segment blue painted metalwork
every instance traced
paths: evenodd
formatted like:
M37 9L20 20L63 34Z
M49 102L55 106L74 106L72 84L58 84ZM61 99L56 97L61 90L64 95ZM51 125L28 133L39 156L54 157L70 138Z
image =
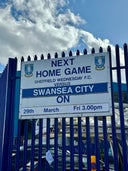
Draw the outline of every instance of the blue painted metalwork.
M41 171L41 164L42 160L41 162L42 156L42 127L43 129L42 125L43 121L41 118L39 121L39 145L38 158L38 171Z
M34 118L32 121L28 120L23 120L25 121L18 120L18 115L16 116L18 111L19 101L19 95L20 89L19 85L20 81L20 72L16 74L16 58L14 61L10 61L0 79L1 82L0 87L0 113L6 113L7 118L4 118L4 115L0 115L0 136L4 138L0 142L0 170L9 171L14 170L19 171L20 167L25 171L27 163L29 162L31 163L30 167L31 171L35 171L35 147L37 148L38 154L36 157L38 157L38 167L37 167L39 171L42 169L42 157L46 157L46 152L52 148L53 146L51 143L51 138L54 139L54 144L54 150L52 150L54 161L50 166L46 160L44 169L47 171L51 169L51 168L56 171L60 170L60 157L62 157L62 171L66 170L66 166L67 161L70 162L70 167L69 165L71 171L75 170L75 156L78 156L78 166L80 171L82 171L83 167L83 156L87 154L87 170L91 171L91 155L96 155L96 170L100 170L101 164L100 162L101 156L100 152L101 128L99 128L99 121L99 117L91 117L94 122L93 133L91 132L92 126L90 122L90 117L80 118L79 116L77 119L77 126L75 125L74 118L68 118L70 122L68 124L66 121L67 118L60 118L62 119L55 118L53 128L54 132L51 132L51 119L49 118L46 119L46 132L43 131L43 119L39 119L39 134L35 135L36 120ZM117 85L116 89L118 93L118 98L120 118L121 144L122 142L122 156L123 164L121 169L119 165L121 163L118 159L118 151L116 123L115 117L114 100L114 93L113 84L111 84L112 100L112 107L111 126L112 136L111 138L113 146L114 162L114 170L117 171L120 169L126 171L128 167L127 145L126 143L127 139L125 130L124 115L122 92L122 81L121 74L122 70L125 70L126 84L125 90L126 90L128 95L128 53L127 44L124 44L124 65L120 65L120 53L118 44L115 49L117 65L112 68L112 60L111 49L109 46L107 50L109 52L110 64L110 73L111 83L113 82L113 78L112 74L115 70L117 73ZM100 118L103 124L102 136L104 144L104 170L108 171L110 168L108 149L108 144L109 140L108 133L107 117L104 116ZM14 148L16 153L15 158L11 157L12 153L12 146L14 153ZM94 140L93 153L91 148L92 139ZM29 126L30 122L32 133L30 137ZM15 145L13 147L13 138L16 138ZM83 137L83 129L85 126L86 130L84 133L85 137ZM18 96L15 95L15 85L17 90ZM100 47L99 51L101 54L104 50ZM28 152L28 148L30 146L31 151L30 155ZM95 52L94 47L91 51L93 55ZM80 53L77 49L76 56L80 55ZM82 124L82 119L85 119L85 125ZM67 142L68 138L70 138L70 146ZM21 155L21 147L23 147L23 155ZM55 58L58 58L58 54L55 52ZM72 52L70 51L68 56L72 56ZM48 54L48 59L50 59L52 55ZM76 139L78 143L78 146L74 143ZM62 151L62 156L57 152ZM37 60L37 56L35 56L33 60ZM87 53L87 49L84 52L85 56ZM62 144L60 143L59 139L62 139ZM17 127L15 127L19 129L14 129L14 124ZM30 55L27 60L31 60ZM13 170L11 165L13 160ZM62 123L63 124L59 125L61 119ZM18 81L18 84L15 84L16 80ZM78 138L75 137L78 132ZM46 146L44 151L44 144L47 145ZM64 51L62 56L65 57ZM44 59L43 54L41 59ZM14 112L15 114L15 122L14 119ZM31 140L29 145L28 140ZM8 67L12 65L14 67ZM38 145L36 145L38 139ZM2 149L2 143L4 144ZM7 103L4 102L7 100ZM2 121L5 120L5 123ZM22 61L24 60L22 57ZM85 143L83 146L83 142Z
M110 61L109 59L110 63L110 76L111 82L110 80L111 84L111 91L112 105L112 114L111 118L112 128L112 136L113 146L115 147L113 151L114 155L114 167L115 171L118 171L118 163L119 165L118 161L118 157L117 152L118 154L117 148L116 133L116 127L115 116L114 101L114 92L112 82L112 64L111 49L109 45L108 49L109 55Z
M103 132L104 146L104 151L105 165L105 171L109 171L109 166L108 153L108 138L107 134L108 136L107 131L107 127L106 118L107 117L103 116Z
M34 171L34 157L35 147L34 149L35 143L35 121L33 118L32 123L32 135L31 148L31 171Z
M73 122L73 118L70 118L70 165L71 163L70 167L70 171L74 171L74 133ZM71 52L70 51L70 53L71 53Z
M128 93L128 49L127 44L124 44L124 54L125 66L126 80L126 90ZM128 96L127 99L128 101Z
M59 151L58 144L58 118L55 118L54 121L54 145L55 143L54 148L54 160L55 158L54 163L54 170L57 171L58 171L58 149Z
M16 156L15 161L15 165L14 169L16 169L16 171L20 170L19 169L20 155L20 145L22 137L21 136L21 120L18 121L18 126L17 137L16 150Z
M16 73L16 79L15 92L16 92L15 95L15 100L14 104L15 102L14 115L14 126L15 124L14 129L14 138L18 137L17 136L18 126L18 119L19 105L20 91L20 83L21 73L22 72L18 71Z
M50 150L50 119L48 117L47 122L47 127L46 140L46 151ZM49 170L51 169L48 167L50 167L47 161L46 164L46 168L45 166L46 171Z
M123 105L122 94L121 81L121 77L120 64L120 60L119 47L120 46L116 45L116 54L117 68L117 72L118 88L118 93L119 91L118 97L119 105L120 117L121 133L122 144L123 160L123 164L124 170L127 170L128 166L127 159L127 152L126 148L127 150L126 139L125 131L124 118L124 114Z
M27 156L28 150L27 152L28 140L28 120L25 120L24 129L24 141L23 150L24 148L23 155L23 171L26 171L27 160Z
M96 117L94 117L94 122L95 136L95 140L96 154L96 169L99 170L100 170L100 155L99 146L99 142L98 129L98 118Z
M17 59L9 59L9 61L5 73L4 78L6 79L2 80L6 87L1 87L1 91L5 92L4 93L2 98L1 96L2 103L3 103L1 107L2 107L2 110L4 106L4 110L1 111L1 115L3 120L3 126L2 130L3 136L1 136L5 138L2 139L2 148L0 152L1 152L2 157L0 160L0 169L6 171L6 170L11 171L11 157L10 157L12 153L13 140L14 122L14 106L15 88L15 81L16 73L17 63ZM2 79L2 76L1 77Z
M0 78L0 138L1 136L0 141L0 171L2 167L3 150L3 146L4 136L3 137L4 133L4 125L5 109L5 104L6 106L5 102L6 96L5 97L6 92L7 76L7 67L6 67L1 77Z
M86 117L86 136L87 150L87 170L91 170L91 163L90 159L91 155L90 148L90 141L91 143L90 136L90 126L89 117Z
M82 136L81 123L81 119L82 118L78 117L78 147L79 161L79 171L82 171L82 144L81 146L82 142Z
M99 141L98 128L98 117L94 117L94 125L95 139L95 147L96 151L95 149L96 153L96 170L100 170L100 156L99 145ZM99 48L99 53L102 53L103 51L102 47Z
M62 151L62 171L65 171L66 169L66 153L65 155L66 149L66 123L65 118L62 118L62 148L63 146Z

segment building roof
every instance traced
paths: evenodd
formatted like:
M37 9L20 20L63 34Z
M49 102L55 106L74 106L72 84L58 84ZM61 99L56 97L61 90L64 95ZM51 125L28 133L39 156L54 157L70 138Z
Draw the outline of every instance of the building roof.
M114 92L118 92L118 83L114 82L113 83L113 88ZM125 91L126 93L127 89L127 84L126 83L122 83L121 85L122 89L122 91Z

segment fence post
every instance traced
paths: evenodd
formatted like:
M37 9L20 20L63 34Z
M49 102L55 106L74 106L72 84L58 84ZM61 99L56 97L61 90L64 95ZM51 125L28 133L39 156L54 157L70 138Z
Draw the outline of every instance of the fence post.
M9 59L8 65L7 68L7 81L6 92L5 97L6 95L5 104L5 112L1 114L5 115L4 116L4 132L3 147L2 154L3 152L2 159L2 167L1 167L3 171L11 171L11 156L13 141L14 117L14 103L15 91L16 73L17 64L17 60L16 58L14 59Z
M0 78L0 171L2 166L3 149L3 144L4 136L3 138L4 132L4 119L5 113L4 115L5 111L5 96L6 92L7 76L7 67L6 67Z
M116 53L117 69L117 73L118 89L118 93L119 91L118 98L119 104L120 120L121 134L122 146L123 162L124 171L126 171L128 167L127 160L127 152L126 148L127 150L126 139L125 131L124 116L123 104L122 93L122 89L121 85L122 87L121 76L121 71L120 58L120 54L119 47L117 44L115 47Z

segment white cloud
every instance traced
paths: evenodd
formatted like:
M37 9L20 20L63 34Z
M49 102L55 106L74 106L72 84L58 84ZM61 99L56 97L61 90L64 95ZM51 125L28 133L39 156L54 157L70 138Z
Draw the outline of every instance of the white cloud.
M53 53L56 51L60 52L64 50L66 51L74 46L76 46L79 41L79 31L77 25L85 21L79 17L81 16L73 14L66 6L67 2L63 0L52 0L54 1L46 0L33 0L29 1L25 0L13 0L13 3L8 5L5 9L0 9L0 40L1 48L0 57L3 64L6 64L8 57L13 57L17 56L19 59L22 55L26 57L29 55L34 56L35 54L40 55L42 53L47 54L48 52ZM11 13L11 12L13 12L13 17ZM62 7L65 6L65 9ZM13 6L13 11L12 9Z
M114 52L114 46L110 44L109 40L107 39L102 40L102 39L94 37L94 35L86 31L79 28L79 25L87 22L78 15L76 15L68 8L68 0L35 0L30 1L26 0L13 0L12 3L7 5L6 8L0 9L0 47L1 45L0 52L0 60L2 64L6 65L9 57L16 57L21 58L21 56L27 57L29 55L33 57L36 53L39 57L42 53L46 56L47 52L53 54L57 51L59 53L63 51L66 51L74 47L78 46L80 39L86 45L89 50L93 47L98 50L100 46L106 49L108 45L111 45L113 54ZM11 15L13 11L13 16Z

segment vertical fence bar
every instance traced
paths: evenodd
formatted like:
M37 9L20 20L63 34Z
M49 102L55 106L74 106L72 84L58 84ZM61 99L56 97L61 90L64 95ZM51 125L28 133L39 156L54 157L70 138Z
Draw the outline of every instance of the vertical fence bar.
M128 48L126 42L124 45L124 54L125 64L125 68L126 80L127 94L127 103L128 101Z
M73 122L73 118L70 118L70 163L71 165L70 170L73 171L74 171L74 129ZM72 55L72 51L70 49L69 53L69 57L73 56Z
M47 118L47 124L46 137L46 152L50 150L50 118ZM49 170L50 170L50 166L48 162L47 161L45 167L46 171ZM51 55L49 52L47 55L47 59L51 59Z
M91 166L89 165L91 165L90 154L90 126L89 117L86 117L86 140L87 148L86 146L87 150L87 170L90 171L91 170ZM83 51L84 55L87 55L87 49L83 49L85 50Z
M99 170L100 166L99 160L100 162L99 157L99 153L100 155L99 150L99 144L98 131L98 117L94 117L94 128L95 136L94 140L95 144L95 153L97 153L93 155L96 155L96 169ZM95 54L95 50L93 47L91 52L93 53L91 54ZM101 54L103 51L103 50L100 46L99 51Z
M23 156L23 171L26 171L27 157L27 152L29 151L27 151L28 137L28 120L25 120L24 129L24 143Z
M100 157L100 153L99 149L100 151L99 147L99 143L98 130L98 118L96 117L94 117L94 125L95 129L94 127L95 131L95 140L96 154L96 169L97 171L100 170L100 160L99 155Z
M31 168L30 166L31 170L32 171L34 171L34 159L35 145L35 119L33 119L32 122L32 135L31 148Z
M108 142L107 135L108 137L107 130L107 125L106 120L106 116L103 116L103 132L104 146L104 151L105 165L105 171L108 171L109 169L109 164L108 151ZM102 52L103 50L100 46L99 52Z
M6 95L7 79L8 69L8 65L7 65L4 70L1 76L0 77L0 138L1 136L0 141L0 170L2 170L2 166L3 154L3 146L4 136L4 132L5 126L4 128L5 113L6 99Z
M82 171L82 137L81 124L81 117L78 117L78 146L79 152L78 150L79 154L78 152L79 156L79 171Z
M111 88L111 92L112 106L112 114L111 118L112 130L112 138L113 146L114 160L114 167L115 171L118 171L118 163L119 165L118 161L117 148L116 133L116 126L115 117L114 102L114 93L112 83L113 82L112 73L113 69L112 68L112 64L111 49L109 45L107 50L109 54L110 68L110 76Z
M62 171L65 171L66 169L66 119L64 118L62 118ZM63 51L61 55L63 59L65 56L65 52Z
M54 170L57 171L58 171L58 118L55 118L54 123L55 130L54 133L54 143L55 141L54 150ZM59 157L60 157L60 156L59 155Z
M122 149L123 157L122 155L123 159L123 167L125 168L122 168L126 171L128 169L127 156L127 152L126 137L125 132L124 117L123 105L122 94L121 82L121 78L120 63L120 58L119 51L119 47L120 46L116 45L116 53L117 69L117 77L118 85L118 89L119 95L118 93L119 106L120 118L121 134L122 145Z
M46 151L50 150L50 120L51 119L47 118L47 124L46 137ZM50 169L48 162L46 162L46 171Z
M87 170L90 171L91 169L91 165L90 156L91 158L90 153L90 126L89 117L86 117L86 136L87 150Z
M7 124L9 134L8 135L8 141L9 139L8 146L9 150L8 151L8 165L7 170L10 171L11 171L11 163L12 163L11 159L13 146L13 142L14 138L13 139L14 134L13 136L14 132L14 114L15 98L15 93L16 77L16 72L17 64L17 60L15 57L15 64L13 61L12 62L10 58L9 63L9 70L10 70L9 73L10 71L9 76L9 80L10 84L7 85L9 86L8 89L10 88L10 92L7 102L9 99L9 104L6 105L9 105L7 109L8 114L6 114L6 116L9 120L8 126ZM11 71L10 68L11 66ZM10 96L10 100L9 98Z
M65 171L66 169L66 123L65 118L62 118L62 171Z
M41 164L42 160L41 162L42 156L42 124L43 120L41 119L39 119L39 145L38 150L39 148L38 155L38 171L39 171L43 170L41 168Z
M16 169L15 167L16 171L19 171L20 155L20 148L21 136L20 131L21 133L21 120L18 121L18 126L17 139L16 152L16 161L14 162L16 167Z
M96 151L95 149L96 153L96 169L99 170L100 170L100 160L99 156L100 158L99 146L99 142L98 129L98 117L94 117L94 125L95 139L94 138L95 146ZM103 51L102 47L99 48L99 53L102 53ZM94 49L92 52L93 53L95 53Z
M54 151L54 170L57 171L58 171L58 148L59 150L58 145L58 118L55 118L54 123L54 144L55 142ZM56 58L58 58L58 53L56 52L54 56ZM60 156L59 157L60 159Z
M82 171L82 146L84 149L82 142L82 133L81 128L82 130L81 125L81 117L78 117L78 150L79 162L79 166L78 164L79 168L79 171ZM78 49L76 52L77 57L78 56L80 55L80 51Z
M104 152L105 166L105 171L109 171L109 164L108 151L108 138L107 129L106 116L103 116L103 132L104 146Z
M70 164L71 168L70 166L70 171L74 171L74 133L73 122L73 118L70 118L70 150L71 148L70 153L70 162L71 166Z
M11 157L13 145L13 139L14 121L14 110L15 92L16 74L17 63L17 59L9 59L8 65L7 67L6 80L4 80L6 83L6 88L4 93L5 99L6 100L2 102L4 102L3 105L5 105L4 111L2 111L1 115L2 115L4 120L3 121L3 126L2 131L3 129L3 134L4 134L1 139L3 139L2 146L2 151L1 151L3 156L2 157L2 168L1 165L1 160L0 162L0 166L4 171L8 170L9 171L11 170ZM4 89L3 87L3 89L2 92Z

